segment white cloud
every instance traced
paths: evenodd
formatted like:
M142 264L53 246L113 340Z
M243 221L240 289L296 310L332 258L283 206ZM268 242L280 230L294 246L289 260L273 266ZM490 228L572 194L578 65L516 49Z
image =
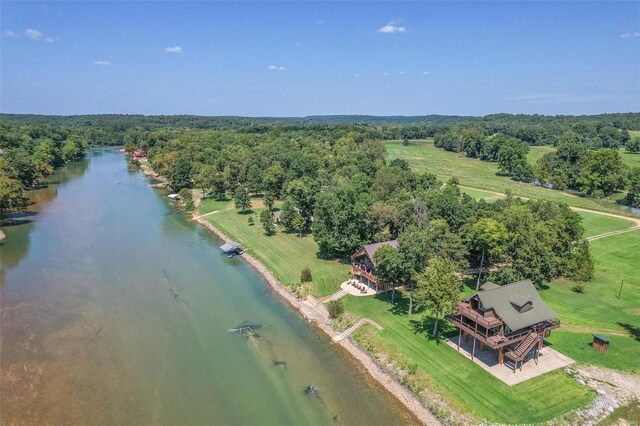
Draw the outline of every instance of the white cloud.
M20 36L21 35L12 31L5 31L5 36L11 38L19 38Z
M39 31L35 29L26 29L24 32L25 36L34 40L40 40L43 34Z
M182 48L179 46L169 46L164 49L165 52L178 54L182 54L183 52Z
M316 24L319 25L325 25L326 23L327 22L323 19L321 19L317 21Z
M640 32L626 32L628 33L624 33L620 34L620 38L625 38L640 37Z
M111 65L111 63L110 61L102 60L94 60L92 63L96 65L107 66Z
M407 31L406 27L398 25L402 22L402 18L398 18L398 19L393 20L377 30L377 32L389 34L398 33L406 33Z
M286 67L282 66L273 65L269 65L268 64L267 69L277 71L286 71Z
M423 74L424 75L429 75L429 72L428 71L424 71Z
M360 74L357 74L357 73L353 75L353 77L358 78L360 77Z
M50 43L54 43L56 40L54 38L50 37L46 37L45 40L45 42Z
M400 71L399 73L400 75L404 75L406 73L404 71Z
M391 74L388 72L384 72L383 74L384 76L388 76Z

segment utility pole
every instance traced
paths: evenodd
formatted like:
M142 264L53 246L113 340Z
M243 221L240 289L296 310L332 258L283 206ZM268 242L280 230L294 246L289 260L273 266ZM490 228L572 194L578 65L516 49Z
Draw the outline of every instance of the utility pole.
M624 280L621 280L621 283L619 291L618 299L620 300L621 296L622 288L623 288Z

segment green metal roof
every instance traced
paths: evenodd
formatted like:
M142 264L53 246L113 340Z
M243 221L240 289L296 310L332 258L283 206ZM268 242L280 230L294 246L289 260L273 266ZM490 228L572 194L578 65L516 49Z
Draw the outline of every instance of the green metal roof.
M479 299L485 309L493 309L496 313L511 330L516 331L537 324L546 320L551 320L557 317L557 313L546 304L540 297L531 280L525 280L501 286L491 283L486 283L482 286L482 290L477 293ZM521 312L520 310L527 302L531 302L531 309Z
M593 337L604 342L609 343L610 341L611 340L603 335L599 334L593 334Z

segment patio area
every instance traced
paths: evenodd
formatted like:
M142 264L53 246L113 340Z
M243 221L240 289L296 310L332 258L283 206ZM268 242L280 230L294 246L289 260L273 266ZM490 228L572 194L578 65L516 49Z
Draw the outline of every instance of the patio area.
M484 352L479 350L479 344L476 344L475 354L473 362L481 367L486 371L506 384L512 386L551 371L573 364L574 360L547 346L544 346L539 353L538 363L531 359L524 363L521 371L519 367L515 372L510 366L497 363L497 351L487 347ZM460 355L464 356L470 360L473 349L473 339L471 336L466 343L461 339L460 351ZM457 352L458 335L444 341Z
M355 296L371 296L377 294L376 290L370 287L365 284L359 283L356 279L351 279L346 281L341 284L341 289L350 295ZM364 289L364 291L361 290Z

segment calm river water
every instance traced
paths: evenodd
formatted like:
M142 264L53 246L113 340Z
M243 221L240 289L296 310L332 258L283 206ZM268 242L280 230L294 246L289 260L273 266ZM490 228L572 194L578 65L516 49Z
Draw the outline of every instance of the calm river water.
M64 166L53 178L51 186L30 193L35 203L21 225L3 227L8 237L1 247L1 378L0 408L2 423L97 424L249 424L253 425L318 424L385 425L412 422L412 418L361 373L357 365L274 296L256 272L240 260L224 259L219 252L220 241L176 211L163 193L153 189L139 172L128 168L124 155L114 150L94 149L85 160ZM268 325L249 340L226 331L246 321ZM320 389L317 397L308 397L302 391L312 382ZM274 367L274 360L287 362Z

